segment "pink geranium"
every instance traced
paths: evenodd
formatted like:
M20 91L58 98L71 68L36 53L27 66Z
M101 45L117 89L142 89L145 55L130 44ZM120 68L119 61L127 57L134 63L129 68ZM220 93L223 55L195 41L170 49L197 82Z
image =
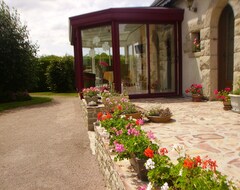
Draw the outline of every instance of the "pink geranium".
M99 65L106 67L108 66L108 63L103 61L102 61L98 63L101 64Z
M115 143L115 151L119 153L126 151L125 150L124 145L123 144Z
M223 90L218 91L217 89L215 90L214 91L215 96L216 94L216 99L223 101L230 101L229 92L230 94L231 88L227 87Z
M148 131L147 134L147 135L150 140L153 140L157 137L155 137L153 132L152 131Z
M192 85L184 91L187 93L189 93L202 95L203 93L202 88L203 88L201 84L192 84Z

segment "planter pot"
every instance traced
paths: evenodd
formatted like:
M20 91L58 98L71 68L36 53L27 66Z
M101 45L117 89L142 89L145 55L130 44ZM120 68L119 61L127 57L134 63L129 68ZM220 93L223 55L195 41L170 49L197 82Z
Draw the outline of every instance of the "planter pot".
M240 95L229 94L230 99L231 97L231 101L232 111L235 112L240 113Z
M198 94L192 94L192 102L201 102L203 97L202 95Z
M224 105L223 109L226 110L231 110L232 109L231 102L232 101L223 101L223 107Z
M148 119L153 122L158 123L165 123L170 121L171 120L171 116L167 117L152 116L147 116Z
M141 112L136 112L138 113L125 114L125 115L127 119L131 117L134 119L140 119L142 117Z
M84 96L84 100L85 99L87 104L88 104L93 101L94 102L97 104L98 102L98 96L88 97L90 96Z
M144 165L146 161L145 159L139 159L135 157L133 157L129 159L130 163L134 170L137 174L137 176L140 180L144 181L148 181L148 177L147 176L148 170L146 169Z

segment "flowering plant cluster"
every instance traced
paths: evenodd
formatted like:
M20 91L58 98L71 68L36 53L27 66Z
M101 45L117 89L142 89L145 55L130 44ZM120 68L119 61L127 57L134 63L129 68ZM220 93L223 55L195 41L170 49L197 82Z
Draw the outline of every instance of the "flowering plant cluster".
M231 90L230 88L225 88L225 89L220 91L216 90L214 90L214 94L216 95L216 99L223 101L230 101L229 92L230 94Z
M167 190L237 190L232 181L227 180L227 177L221 174L217 169L217 165L216 161L206 157L197 156L193 157L187 156L183 145L174 145L172 150L177 152L178 157L177 162L173 162L168 155L168 151L167 148L160 148L154 134L150 131L146 132L141 129L141 127L144 123L142 119L134 120L136 119L128 119L124 116L120 116L117 112L109 113L98 112L98 120L109 134L110 138L110 143L116 155L114 159L117 160L129 159L135 157L146 160L145 166L148 171L148 176L149 182L148 186L139 187L138 190L152 190L156 189Z
M200 41L196 36L193 41L193 51L196 52L200 51L201 50L200 47Z
M227 177L223 175L216 169L217 167L216 161L211 159L207 157L199 157L201 156L191 157L185 154L183 145L176 145L173 147L173 151L177 151L179 155L176 165L172 162L169 156L167 156L168 150L165 148L159 148L158 153L153 155L154 156L146 161L145 166L149 171L148 173L149 185L140 187L138 188L142 190L150 189L154 189L160 187L161 190L209 190L215 189L216 190L225 190L236 189L232 182L227 180Z
M137 110L136 106L132 103L131 103L129 99L121 95L119 96L111 96L103 99L103 103L106 111L109 112L116 112L114 113L121 115L119 114L123 114L136 113L137 111Z
M192 84L192 85L184 91L187 93L189 93L201 95L203 94L203 92L202 88L203 88L201 84Z
M89 96L90 97L97 96L100 92L99 88L95 87L92 87L88 88L84 88L82 91L83 96Z
M140 159L146 159L153 156L154 152L156 152L158 148L157 144L153 142L155 138L152 131L146 132L141 129L141 125L144 123L142 119L134 120L136 119L126 119L126 117L120 117L116 113L110 114L111 113L104 114L100 112L98 114L98 119L101 123L101 126L105 128L110 135L110 145L113 145L116 155L115 160L119 160L128 159L134 156Z

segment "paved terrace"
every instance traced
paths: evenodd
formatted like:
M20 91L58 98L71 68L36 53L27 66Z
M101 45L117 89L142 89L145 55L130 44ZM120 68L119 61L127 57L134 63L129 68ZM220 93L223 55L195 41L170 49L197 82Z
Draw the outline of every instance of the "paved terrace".
M148 123L143 126L143 129L147 131L150 130L155 133L156 137L161 141L162 146L171 149L170 146L177 143L185 145L187 153L193 156L197 155L204 156L208 155L211 158L217 161L218 166L218 170L232 178L232 177L236 180L240 180L240 114L223 110L223 106L222 102L215 101L197 102L191 102L191 99L187 98L172 99L161 98L157 99L147 99L131 100L137 105L145 109L149 109L154 106L159 105L170 108L173 114L172 121L169 123Z

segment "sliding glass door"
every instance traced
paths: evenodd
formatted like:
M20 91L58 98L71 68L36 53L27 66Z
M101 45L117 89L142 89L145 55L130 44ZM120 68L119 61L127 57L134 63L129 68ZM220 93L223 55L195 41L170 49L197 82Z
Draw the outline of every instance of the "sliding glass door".
M125 91L130 95L139 94L170 93L175 92L175 48L174 29L174 25L168 24L119 24L119 33L121 76L121 84L122 92Z
M120 54L121 74L121 82L122 92L126 91L129 95L134 94L144 94L148 93L148 77L147 54L147 48L146 29L146 25L142 24L120 24L119 27Z
M149 24L150 46L150 82L150 91L151 93L174 92L175 90L175 48L174 29L174 25L168 24L160 24L156 25L151 24L150 26Z

